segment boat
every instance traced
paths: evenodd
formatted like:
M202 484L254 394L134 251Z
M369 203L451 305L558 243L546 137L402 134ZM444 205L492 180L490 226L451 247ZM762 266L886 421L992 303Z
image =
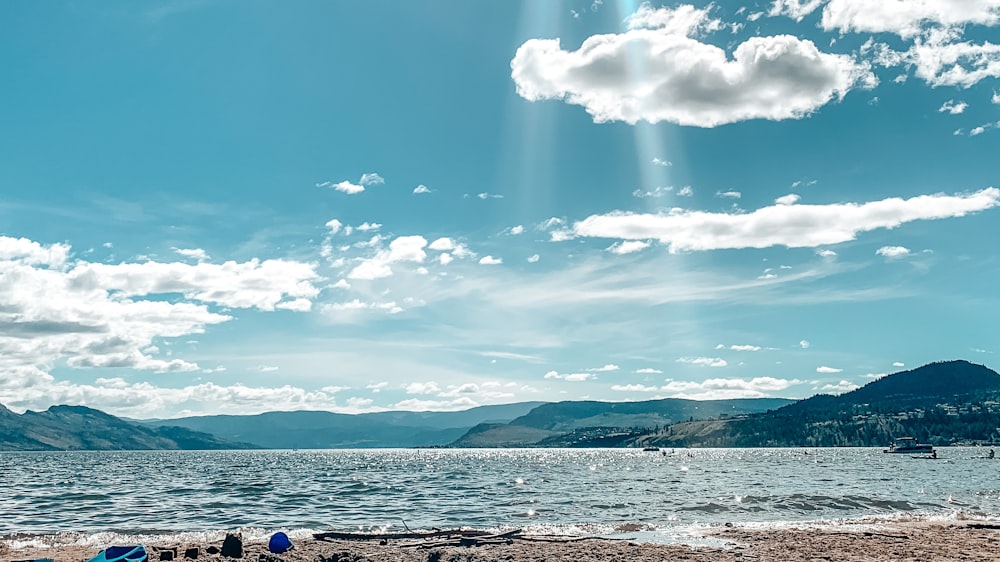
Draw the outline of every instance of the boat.
M890 444L888 449L883 450L884 453L917 454L927 453L927 454L935 452L933 446L929 444L919 444L914 437L902 437L896 439L894 443Z
M660 451L660 448L656 446L647 446L643 448L643 451L650 452L655 452Z

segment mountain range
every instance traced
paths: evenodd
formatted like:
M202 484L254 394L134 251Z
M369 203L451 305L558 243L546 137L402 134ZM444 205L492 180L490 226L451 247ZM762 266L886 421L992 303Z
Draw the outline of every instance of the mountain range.
M799 401L772 398L705 401L670 399L615 403L590 401L530 402L474 408L458 412L383 412L352 415L318 411L276 412L245 416L223 415L160 420L126 420L83 406L54 406L45 411L16 414L0 404L0 450L219 449L259 448L510 447L670 446L675 447L851 446L883 445L904 434L938 445L1000 441L1000 375L985 366L951 360L891 374L843 395L818 395Z

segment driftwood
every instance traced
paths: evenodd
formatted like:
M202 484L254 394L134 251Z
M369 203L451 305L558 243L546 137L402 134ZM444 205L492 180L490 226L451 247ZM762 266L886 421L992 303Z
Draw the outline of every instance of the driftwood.
M364 533L329 532L317 533L313 535L314 539L328 541L334 540L349 541L378 541L384 544L391 540L415 540L415 542L408 542L397 545L402 548L416 548L420 549L446 547L448 546L465 547L502 544L509 544L516 540L535 542L573 542L592 539L595 537L565 537L546 535L524 536L521 529L517 529L500 533L489 533L485 531L452 529L421 532L383 533L374 534Z
M327 532L313 534L313 538L319 540L356 540L360 541L381 540L420 539L424 539L442 537L483 537L492 535L486 531L466 530L452 529L454 530L438 530L422 532L384 533L371 534L367 533Z

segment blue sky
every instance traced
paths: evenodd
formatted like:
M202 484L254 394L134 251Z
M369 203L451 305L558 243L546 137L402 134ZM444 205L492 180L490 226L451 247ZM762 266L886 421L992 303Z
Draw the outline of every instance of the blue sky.
M159 3L7 2L0 11L0 402L17 411L69 402L137 418L304 409L356 412L391 409L446 410L530 400L792 397L849 390L883 374L960 357L996 368L1000 221L996 155L1000 150L1000 48L994 42L1000 22L1000 0L955 1L780 0L747 4L641 4L634 2L242 2L179 0Z

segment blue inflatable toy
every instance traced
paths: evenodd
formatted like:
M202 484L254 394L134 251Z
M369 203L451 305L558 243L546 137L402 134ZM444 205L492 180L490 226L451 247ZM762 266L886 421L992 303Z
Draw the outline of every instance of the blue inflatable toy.
M293 548L293 544L286 534L282 532L278 532L271 536L268 546L268 549L271 553L280 554L285 552Z
M141 545L133 546L112 546L103 551L87 562L147 562L147 550Z

